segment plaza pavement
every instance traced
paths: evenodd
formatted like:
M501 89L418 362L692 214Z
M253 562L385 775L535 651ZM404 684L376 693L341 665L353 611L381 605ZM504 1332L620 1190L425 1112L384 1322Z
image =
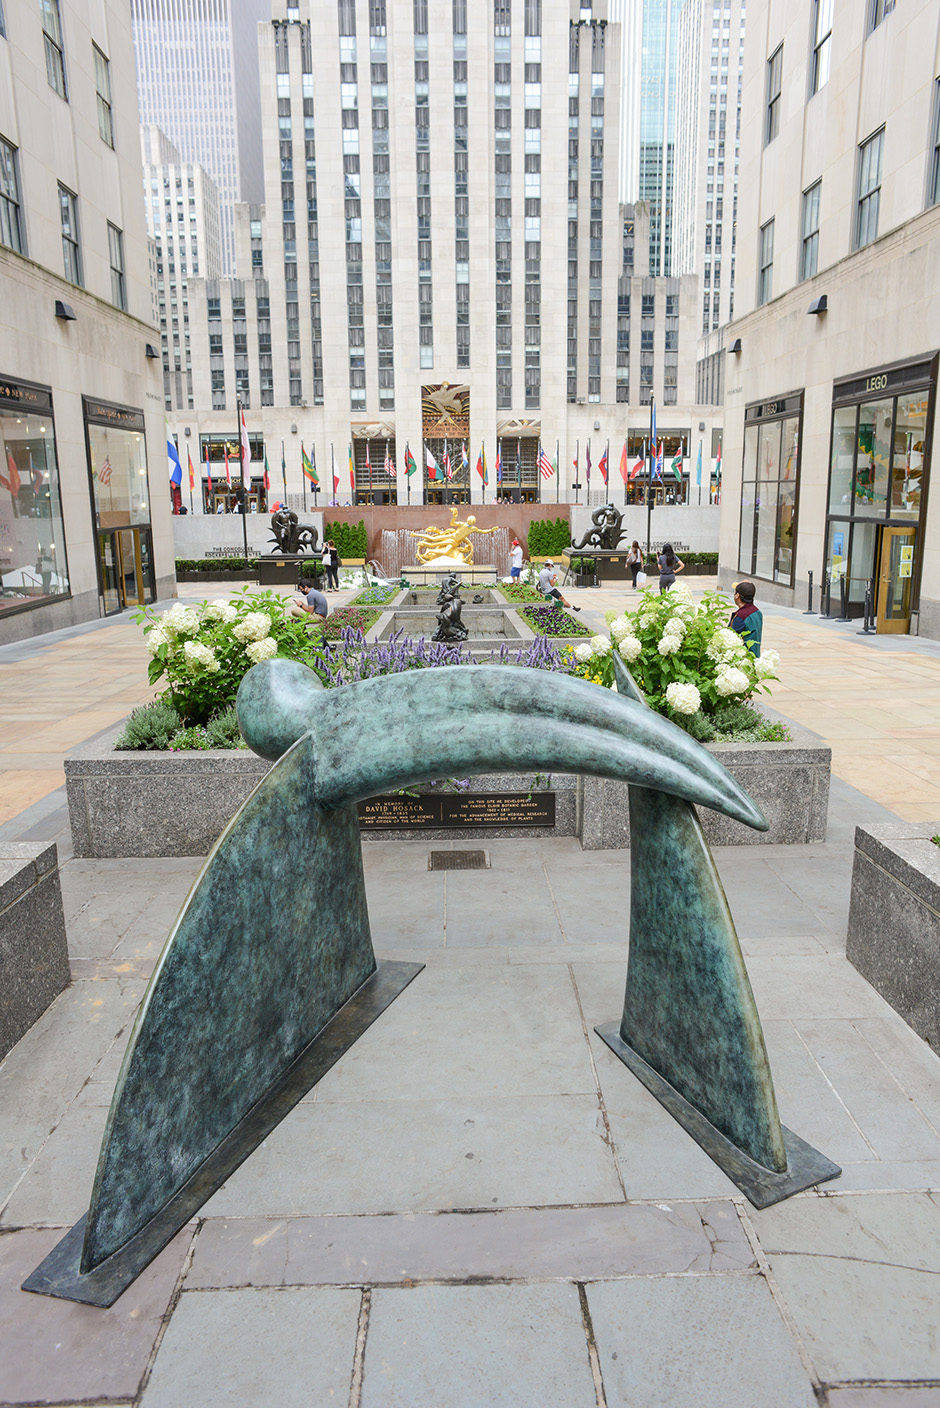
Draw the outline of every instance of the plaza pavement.
M715 851L762 1015L783 1121L844 1167L841 1179L758 1213L592 1033L595 1024L617 1017L622 1003L630 887L627 851L582 853L574 839L487 841L488 871L429 872L427 842L366 840L363 850L377 956L420 960L427 968L108 1312L21 1293L18 1285L87 1206L101 1132L133 1012L200 859L88 861L72 857L58 771L63 753L150 695L137 629L121 620L0 649L2 839L58 839L74 982L0 1066L0 1404L142 1404L144 1408L347 1405L351 1408L804 1408L926 1408L940 1403L940 1063L843 957L854 824L907 816L940 820L940 650L930 642L866 640L845 627L771 609L764 637L784 658L774 707L831 739L835 759L829 832L823 845L727 847ZM594 626L623 593L573 592Z

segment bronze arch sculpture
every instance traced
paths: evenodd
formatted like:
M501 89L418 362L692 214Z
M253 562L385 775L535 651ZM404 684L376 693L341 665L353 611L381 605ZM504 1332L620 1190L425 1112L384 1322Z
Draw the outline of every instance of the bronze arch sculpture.
M23 1284L26 1290L108 1306L424 966L375 961L366 906L356 802L378 793L444 776L498 770L576 771L625 780L630 785L632 890L629 964L622 1020L597 1032L759 1207L838 1174L837 1166L781 1127L761 1028L730 913L693 805L708 805L760 830L767 824L748 796L709 752L645 705L618 659L618 694L571 677L517 667L469 666L393 674L329 692L306 667L276 658L251 669L238 693L239 722L252 749L276 763L217 841L161 954L131 1035L110 1110L88 1212ZM312 873L311 883L297 886L298 856Z

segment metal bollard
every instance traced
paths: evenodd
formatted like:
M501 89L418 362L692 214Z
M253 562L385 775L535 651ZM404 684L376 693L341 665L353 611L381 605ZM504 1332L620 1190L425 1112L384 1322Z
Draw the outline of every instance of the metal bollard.
M848 611L848 597L847 580L846 576L843 572L840 576L840 605L841 615L835 619L844 622L849 620Z
M813 570L808 570L808 608L801 614L814 614L813 609Z
M864 602L863 621L862 630L857 633L868 634L872 632L873 622L873 606L872 585L870 581L866 583Z
M825 611L819 613L827 618L831 616L831 573L827 572L826 577L825 600Z

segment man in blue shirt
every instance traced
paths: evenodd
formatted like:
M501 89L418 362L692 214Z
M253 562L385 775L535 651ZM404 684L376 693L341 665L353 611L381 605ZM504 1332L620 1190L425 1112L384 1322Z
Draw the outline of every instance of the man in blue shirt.
M756 592L754 582L743 580L736 584L734 591L735 611L732 615L729 624L730 628L743 636L748 649L755 658L760 655L762 632L762 614L753 603Z
M324 594L318 590L312 582L301 579L297 585L298 593L306 596L306 610L308 614L323 621L327 618L329 607Z

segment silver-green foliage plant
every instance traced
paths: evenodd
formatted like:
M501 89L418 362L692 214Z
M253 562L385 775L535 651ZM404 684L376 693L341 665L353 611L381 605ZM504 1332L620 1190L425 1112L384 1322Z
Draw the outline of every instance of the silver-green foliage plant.
M731 604L721 592L707 592L697 604L686 584L677 584L662 596L652 587L643 591L637 609L610 620L611 642L626 663L651 708L671 718L698 737L726 731L720 727L731 706L743 704L758 694L770 692L769 682L778 679L779 656L772 649L755 658L742 635L730 629Z

